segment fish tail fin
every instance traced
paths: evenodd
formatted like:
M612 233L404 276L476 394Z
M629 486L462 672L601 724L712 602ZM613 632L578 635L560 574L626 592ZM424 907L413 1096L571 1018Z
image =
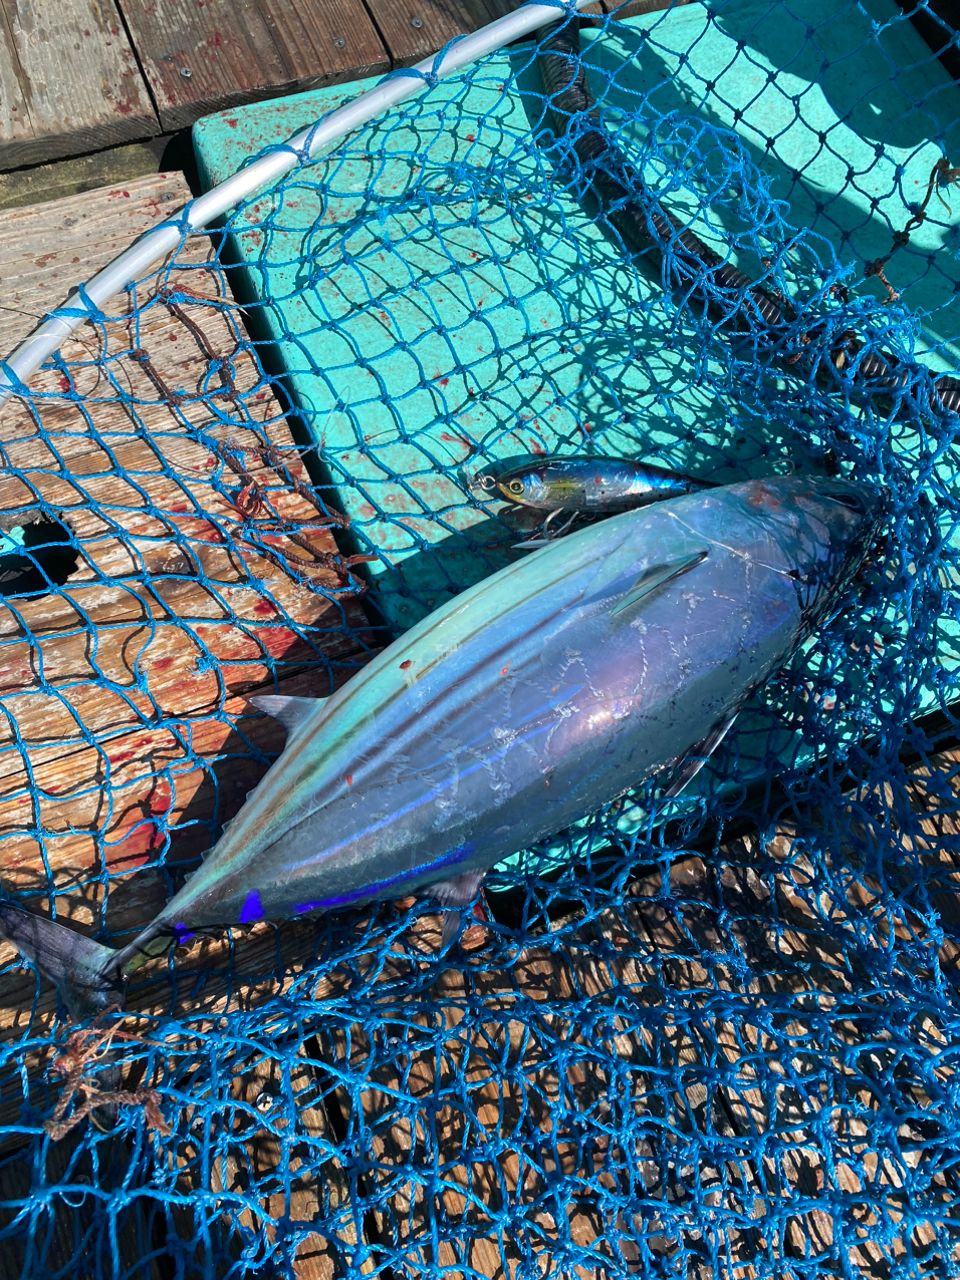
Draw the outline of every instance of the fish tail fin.
M0 937L9 941L55 985L72 1015L78 1019L122 1004L122 988L117 951L87 938L73 929L48 918L36 915L10 900L0 900Z

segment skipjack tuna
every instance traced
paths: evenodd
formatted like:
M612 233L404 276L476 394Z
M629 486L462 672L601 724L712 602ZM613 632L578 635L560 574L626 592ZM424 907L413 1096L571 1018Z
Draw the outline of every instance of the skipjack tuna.
M0 931L57 983L73 1012L88 1011L114 1002L119 981L161 935L183 936L189 929L288 918L307 912L426 890L448 911L447 923L476 895L485 871L507 855L567 826L668 765L672 771L667 793L675 795L724 736L745 698L779 668L816 624L834 610L866 552L877 523L878 499L868 489L834 479L792 477L720 487L612 517L535 552L462 593L394 642L339 691L323 701L266 695L252 700L287 726L287 746L191 879L129 945L115 951L11 903L0 904Z
M547 511L588 512L594 514L610 514L630 509L647 502L675 497L710 487L706 483L639 460L580 456L525 456L512 457L486 466L467 479L468 486L481 498L501 497L509 503Z

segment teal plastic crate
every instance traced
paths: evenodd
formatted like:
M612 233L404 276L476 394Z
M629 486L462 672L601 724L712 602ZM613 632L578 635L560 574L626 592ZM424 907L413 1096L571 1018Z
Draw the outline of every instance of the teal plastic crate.
M780 458L804 466L804 439L698 391L683 342L664 341L672 325L656 284L641 284L539 153L515 154L539 105L539 83L526 48L488 59L480 71L455 77L354 136L312 170L248 204L231 248L244 266L236 285L268 338L355 531L380 557L370 570L387 622L401 630L461 586L502 562L474 531L484 512L465 504L455 465L472 449L487 459L531 449L594 449L610 455L652 452L679 469L730 479L767 470ZM871 46L865 15L852 7L821 0L770 24L768 3L721 6L714 20L700 4L630 20L583 36L602 102L614 122L619 110L638 151L662 112L737 128L796 225L814 227L861 265L890 250L890 228L909 217L905 200L922 198L933 165L944 151L960 156L960 93L905 21ZM365 81L220 113L194 126L195 147L204 185L222 181L244 162L375 82ZM943 306L959 286L960 270L940 228L929 222L917 229L890 271L925 325L925 359L939 371L958 367L956 309ZM731 230L719 217L698 228L724 250ZM512 151L507 193L497 157ZM640 94L647 98L639 121L628 117ZM684 210L683 189L671 195L671 208ZM442 562L424 550L443 543Z
M783 385L778 416L750 414L739 403L735 384L719 397L723 365L697 345L691 318L679 318L658 283L641 279L557 175L550 153L529 143L542 108L542 89L529 45L490 58L350 136L328 156L247 205L229 224L234 286L283 375L307 432L319 447L319 478L334 485L357 547L374 555L369 579L386 623L397 632L513 556L509 530L465 494L459 467L530 450L649 456L680 471L722 481L823 463L817 425ZM606 117L653 182L690 168L707 187L726 159L700 130L703 123L735 130L791 225L816 230L856 272L891 248L891 229L905 224L943 154L960 159L960 92L905 19L877 32L865 8L821 0L771 22L769 0L754 4L688 5L583 33L588 72ZM923 328L917 355L938 372L960 368L957 238L941 213L918 227L890 263L889 274ZM195 125L194 140L203 183L210 186L374 82L364 81L219 113ZM750 249L741 245L743 190L720 191L707 210L676 180L663 198L673 212L697 212L697 232L750 271ZM753 732L758 752L770 750L770 717L759 711ZM897 449L908 459L919 445L914 430L896 425ZM953 666L956 634L948 624L941 639L944 662ZM895 5L879 0L868 9L881 22L900 14ZM740 755L750 754L751 724L740 723ZM936 706L938 691L931 687L910 711ZM800 260L791 282L802 295L806 265ZM787 756L798 755L788 728L779 736ZM856 286L883 297L879 280Z

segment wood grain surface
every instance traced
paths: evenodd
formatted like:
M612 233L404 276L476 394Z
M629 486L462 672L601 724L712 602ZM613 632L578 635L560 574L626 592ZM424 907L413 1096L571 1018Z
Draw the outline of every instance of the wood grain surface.
M113 0L58 0L54 3L31 0L0 0L0 169L32 164L58 156L79 154L159 132L159 123Z
M362 0L207 0L202 4L189 0L119 0L164 129L171 130L189 125L201 116L241 102L368 75L389 69L389 57Z

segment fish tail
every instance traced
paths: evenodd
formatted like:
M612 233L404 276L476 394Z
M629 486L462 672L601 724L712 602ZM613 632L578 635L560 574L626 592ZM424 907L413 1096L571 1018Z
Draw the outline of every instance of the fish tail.
M122 986L118 961L121 954L112 948L90 940L70 927L31 912L10 900L0 900L0 936L13 944L23 957L35 965L56 987L72 1016L82 1018L122 1004Z

